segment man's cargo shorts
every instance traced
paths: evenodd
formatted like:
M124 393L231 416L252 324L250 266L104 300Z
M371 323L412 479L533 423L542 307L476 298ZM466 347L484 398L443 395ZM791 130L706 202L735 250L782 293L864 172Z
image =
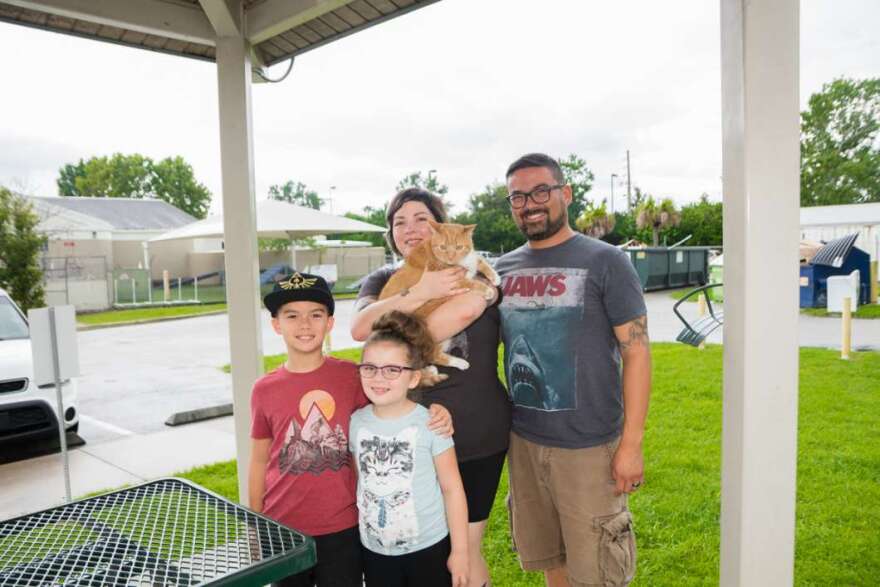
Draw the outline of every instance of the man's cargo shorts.
M511 535L523 569L531 572L565 566L571 587L626 585L633 579L636 565L636 549L631 515L627 508L627 495L615 495L615 482L611 474L611 463L619 439L595 447L576 449L541 446L512 433L509 452Z

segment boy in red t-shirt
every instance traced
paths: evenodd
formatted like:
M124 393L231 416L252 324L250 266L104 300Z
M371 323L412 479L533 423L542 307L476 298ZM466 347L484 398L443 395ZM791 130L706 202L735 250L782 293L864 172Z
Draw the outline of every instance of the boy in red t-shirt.
M262 377L254 385L251 401L252 421L251 431L252 447L249 475L250 508L315 538L318 562L314 568L282 580L281 585L297 587L362 587L361 543L358 532L358 514L356 506L356 477L348 447L349 418L353 412L369 403L362 389L355 363L324 356L323 341L333 326L334 300L324 279L319 276L295 273L278 283L263 301L271 314L273 329L283 338L288 350L286 363ZM445 435L453 434L448 410L433 404L431 428Z

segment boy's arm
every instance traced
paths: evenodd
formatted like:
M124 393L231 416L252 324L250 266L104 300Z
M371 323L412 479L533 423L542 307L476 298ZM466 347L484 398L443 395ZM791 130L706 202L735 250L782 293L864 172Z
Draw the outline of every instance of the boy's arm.
M263 501L265 490L265 476L270 454L272 439L268 438L262 439L252 439L251 457L250 461L248 486L249 490L249 505L251 509L259 513L263 512Z
M468 517L466 497L461 480L454 448L451 447L433 458L439 482L443 495L447 521L450 530L451 552L447 565L453 578L452 586L457 587L466 585L468 581L469 562L468 557Z
M451 414L445 406L435 403L428 406L429 416L428 427L433 433L446 438L451 438L454 433L453 421Z

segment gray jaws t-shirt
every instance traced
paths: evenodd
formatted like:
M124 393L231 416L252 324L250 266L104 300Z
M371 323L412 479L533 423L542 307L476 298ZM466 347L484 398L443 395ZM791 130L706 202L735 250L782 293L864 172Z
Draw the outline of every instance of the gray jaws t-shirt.
M525 245L503 256L495 267L502 279L503 299L500 306L508 388L514 404L512 430L523 438L542 445L569 448L584 448L609 442L620 434L623 420L621 357L613 328L647 314L639 277L625 252L601 241L577 234L565 242L549 249L534 249Z

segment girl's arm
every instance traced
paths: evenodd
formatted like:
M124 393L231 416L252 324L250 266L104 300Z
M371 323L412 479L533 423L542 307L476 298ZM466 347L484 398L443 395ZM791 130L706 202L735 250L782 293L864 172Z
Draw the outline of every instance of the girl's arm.
M266 470L270 456L270 451L272 440L270 437L265 439L251 439L252 445L250 462L248 483L249 503L250 508L255 512L262 513L263 509L263 501L265 490L265 476Z
M352 319L351 326L351 334L355 341L364 341L369 335L373 323L384 314L392 310L398 310L408 313L412 313L427 302L433 299L456 295L468 291L457 287L460 279L464 273L464 269L455 267L439 271L425 271L418 283L409 289L406 295L397 294L383 300L379 300L373 296L366 296L359 299L355 305L355 314Z
M450 530L451 552L447 565L453 579L452 587L464 587L468 581L469 562L468 557L468 517L466 497L461 480L454 448L451 447L433 458L439 482L443 495L447 521Z

